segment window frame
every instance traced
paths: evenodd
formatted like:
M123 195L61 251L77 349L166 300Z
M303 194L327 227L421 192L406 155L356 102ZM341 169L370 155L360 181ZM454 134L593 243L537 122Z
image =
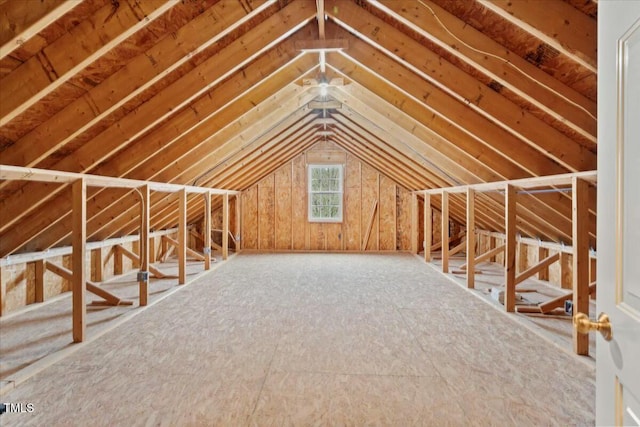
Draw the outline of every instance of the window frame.
M307 188L308 210L308 221L315 223L342 223L344 216L344 164L325 163L327 164L307 164ZM312 203L314 194L339 194L338 216L333 218L329 217L318 217L313 215ZM339 187L339 191L314 191L312 188L312 178L313 170L324 168L336 168L338 171Z

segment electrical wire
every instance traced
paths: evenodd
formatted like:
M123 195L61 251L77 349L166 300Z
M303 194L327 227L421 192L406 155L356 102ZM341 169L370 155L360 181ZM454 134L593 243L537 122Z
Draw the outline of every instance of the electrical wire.
M510 66L527 78L542 87L552 92L567 102L589 115L592 119L597 120L596 116L585 108L554 89L537 80L511 62L497 55L476 48L470 45L458 37L452 32L449 29L440 19L432 8L421 0L418 0L419 4L428 9L442 28L456 40L468 48L483 55L497 59Z

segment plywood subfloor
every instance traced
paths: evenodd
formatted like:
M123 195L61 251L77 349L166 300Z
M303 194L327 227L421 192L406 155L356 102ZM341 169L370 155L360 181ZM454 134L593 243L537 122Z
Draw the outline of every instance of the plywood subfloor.
M0 319L0 391L30 375L35 364L47 366L47 358L58 352L70 351L74 346L72 340L72 302L70 293L65 293L41 304L33 304ZM116 277L100 286L124 300L132 301L134 305L102 306L90 304L94 301L102 300L88 291L86 295L87 307L87 323L86 336L90 339L99 335L110 329L126 317L136 313L139 305L139 290L135 271L125 275ZM178 288L178 265L174 259L167 262L155 264L158 269L169 277L164 279L151 279L149 290L149 305ZM203 262L187 262L187 278L192 279L204 270Z
M207 275L60 361L1 397L6 402L33 403L34 413L2 415L2 425L207 425L241 426L298 425L592 425L594 421L594 369L552 345L455 284L414 256L359 254L240 254Z
M557 345L562 349L571 352L573 347L573 330L572 317L564 313L562 308L554 310L551 314L510 313L515 319ZM516 306L534 306L560 296L567 294L570 290L560 288L532 277L525 280L516 286ZM495 288L504 291L504 267L498 263L484 262L475 267L483 273L475 275L475 288L470 291L502 311L505 307L491 296L491 290ZM447 277L456 282L463 288L467 287L465 273L460 273L460 266L466 263L465 255L452 257L449 262L450 272ZM590 343L589 356L579 359L583 362L594 365L596 352L596 334L589 334ZM437 252L431 265L441 272L442 264ZM595 321L596 313L596 300L590 300L590 315ZM529 291L520 292L525 289Z

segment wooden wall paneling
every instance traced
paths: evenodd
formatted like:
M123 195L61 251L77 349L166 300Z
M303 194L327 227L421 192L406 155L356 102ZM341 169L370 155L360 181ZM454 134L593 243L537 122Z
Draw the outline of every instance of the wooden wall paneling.
M35 302L35 288L34 284L36 280L35 269L35 263L30 262L5 265L0 267L0 315L5 315L10 313L18 308ZM50 277L45 273L44 281L45 301L49 296L48 289L58 289L69 290L68 285L65 280L58 277Z
M274 176L270 175L262 179L258 184L258 249L265 250L273 250L275 247L275 199Z
M289 162L276 170L275 175L275 243L275 249L292 249L292 184L291 180L292 174L292 163Z
M92 260L91 276L91 280L95 282L101 282L105 280L104 262L104 258L105 248L100 247L92 250L91 252Z
M187 191L183 189L178 192L178 214L179 218L178 229L178 246L177 250L178 258L178 284L182 285L186 283L186 273L187 251L187 218L188 196Z
M516 190L514 186L506 183L505 190L505 246L505 280L504 303L505 311L514 313L515 309L516 285L515 281L516 275L516 223L517 217L516 206Z
M307 190L307 173L304 153L295 157L291 162L292 184L292 249L297 250L309 249L306 243L306 238L308 225Z
M419 218L418 197L416 193L411 193L411 230L410 249L411 253L416 254L419 252L419 235L418 230Z
M539 246L537 252L537 261L539 262L543 260L549 256L549 252L548 249L541 246ZM537 277L539 280L548 281L549 279L549 268L547 267L540 270Z
M361 213L362 209L361 200L361 162L352 154L348 152L346 161L345 174L344 217L344 235L343 237L345 250L350 251L361 251L363 235L361 231L362 216Z
M549 265L559 260L559 256L556 252L556 254L550 256L543 260L539 263L533 265L527 269L522 271L517 274L515 282L516 282L516 285L522 282L528 278L537 274L540 270L545 268Z
M434 202L439 198L439 205L441 209L441 195L432 195L431 199L432 203L432 223L433 243L432 247L437 244L441 244L442 238L441 236L442 232L442 218L441 210L439 210L434 207Z
M388 177L381 175L379 177L379 194L380 204L379 209L380 213L379 218L379 249L383 251L392 251L396 250L396 234L397 230L396 221L396 216L397 212L396 205L396 184Z
M418 213L417 220L417 235L418 239L417 242L418 248L418 253L424 249L425 239L424 231L425 233L424 224L424 206L423 199L420 193L418 193L418 198L417 215Z
M558 281L563 289L573 289L573 282L572 259L571 255L564 252L560 252L559 270L558 273Z
M526 270L528 266L527 265L527 249L525 243L524 245L519 239L516 244L516 274L517 274Z
M326 244L325 223L315 222L310 222L308 227L309 233L309 249L317 251L326 251Z
M398 251L410 251L411 226L411 193L401 186L397 186L397 215Z
M362 185L361 189L362 195L361 194L362 218L361 223L364 228L361 232L363 240L362 250L378 250L377 241L377 235L379 234L377 216L379 215L379 196L377 186L378 173L370 166L363 164L361 168L361 179ZM368 242L364 240L369 234Z
M149 259L151 264L155 263L157 260L158 250L159 252L158 243L158 239L154 236L150 236L149 243Z
M489 239L489 250L493 250L494 249L498 246L496 241L497 239L493 236L492 235ZM488 261L491 262L497 262L497 260L496 256L491 256Z
M578 313L583 313L589 316L589 287L590 283L589 272L590 259L589 248L588 219L587 200L589 183L585 180L574 177L572 185L573 203L573 309L574 315ZM573 327L573 348L575 353L581 355L589 355L589 335L580 333Z
M114 249L113 254L113 275L115 276L123 274L124 270L124 258L123 254L119 251Z
M83 178L71 184L73 204L72 206L73 226L73 238L72 245L73 249L72 260L72 325L73 323L72 333L74 342L81 342L85 340L86 328L86 305L85 301L86 291L86 267L85 263L86 259L86 184Z
M344 251L343 240L343 223L325 223L325 232L326 250L331 251Z

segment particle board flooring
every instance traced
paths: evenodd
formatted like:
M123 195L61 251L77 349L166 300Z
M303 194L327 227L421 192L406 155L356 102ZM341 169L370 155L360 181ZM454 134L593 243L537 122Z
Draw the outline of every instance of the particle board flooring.
M362 254L240 254L209 273L39 373L2 396L4 402L33 403L33 413L6 413L0 418L3 425L119 426L153 425L224 426L353 425L409 426L414 425L594 425L595 369L553 345L460 287L413 255Z
M72 314L71 293L67 292L40 304L32 304L0 318L0 393L31 375L33 371L48 365L52 355L73 351L74 347L72 340ZM102 283L101 287L125 300L132 301L134 305L102 306L90 304L94 301L102 300L88 291L86 295L87 307L87 318L86 337L91 339L102 334L130 316L138 313L139 290L135 271ZM167 262L154 264L158 269L169 277L162 279L152 279L149 289L149 305L159 300L178 288L177 280L178 266L175 259ZM203 272L203 262L189 262L187 264L187 279L192 280Z
M514 319L557 345L561 349L572 352L573 344L573 330L572 317L566 314L562 308L554 309L550 314L514 313L509 313ZM567 294L570 290L557 287L532 277L525 280L516 286L516 306L534 306L560 296ZM484 262L475 267L483 273L475 275L475 288L470 291L502 311L505 307L491 296L491 290L495 288L504 291L504 267L498 263ZM466 259L463 253L449 259L450 273L445 276L466 289L466 273L460 274L460 266L466 263ZM582 362L593 365L595 364L596 347L596 334L589 334L590 345L589 356L580 358ZM592 299L590 303L590 316L595 322L597 315L596 302ZM437 252L431 265L439 271L442 271L442 263ZM524 288L528 292L521 292Z

